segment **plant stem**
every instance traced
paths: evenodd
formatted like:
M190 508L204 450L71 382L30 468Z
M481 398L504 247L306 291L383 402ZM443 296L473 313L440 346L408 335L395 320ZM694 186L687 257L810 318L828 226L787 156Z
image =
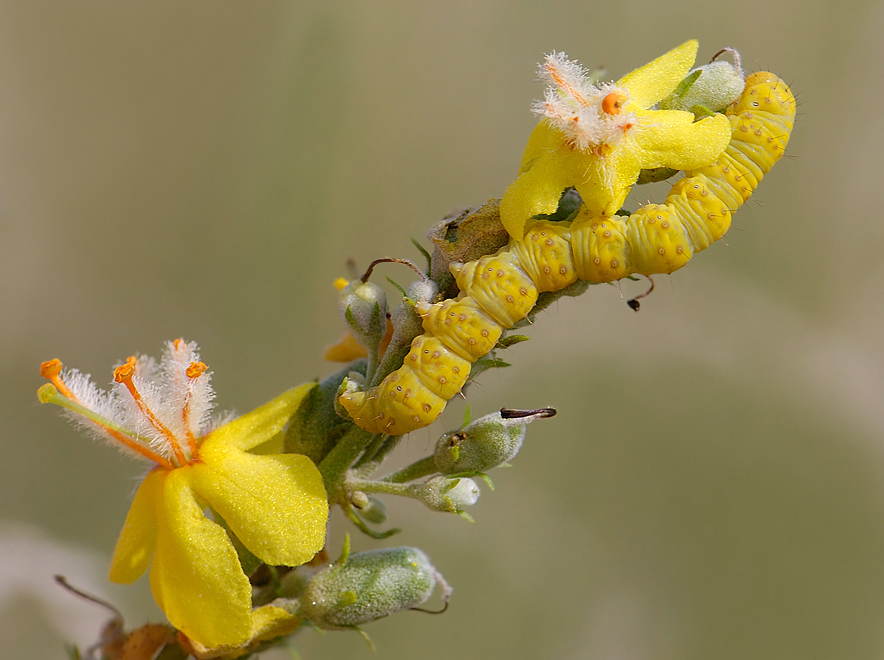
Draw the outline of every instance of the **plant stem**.
M354 425L338 442L318 466L326 489L331 499L336 499L335 497L341 489L345 473L376 436Z
M415 497L413 486L405 484L377 481L357 479L352 478L347 480L347 485L349 489L366 493L379 493L411 497Z
M413 463L392 474L382 478L381 481L389 483L405 483L426 476L433 474L438 472L433 456L428 456Z

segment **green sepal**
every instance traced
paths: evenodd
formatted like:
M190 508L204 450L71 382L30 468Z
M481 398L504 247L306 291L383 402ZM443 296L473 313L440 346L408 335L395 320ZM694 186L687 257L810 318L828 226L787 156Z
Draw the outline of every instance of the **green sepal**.
M511 364L501 359L497 358L494 352L492 352L478 359L472 366L470 376L470 381L474 380L485 371L496 368L505 368L511 366Z
M390 284L396 288L400 295L403 300L407 299L407 295L405 289L396 282L396 281L389 277L385 278Z
M523 335L508 335L500 338L495 346L495 349L506 349L523 342L529 341L530 337Z
M304 399L286 427L283 440L283 452L305 455L318 465L346 432L351 425L337 413L335 404L339 390L344 380L354 369L365 368L365 360L360 360L316 384Z
M700 76L702 72L700 69L697 69L687 75L683 80L679 82L675 89L668 98L664 102L671 100L677 99L681 100L687 95L689 91Z
M429 271L432 262L432 258L429 252L422 246L418 240L413 237L410 239L412 243L425 258L427 263L427 271Z
M674 169L665 167L658 167L660 168L642 169L636 183L640 185L664 181L676 175L679 171ZM625 211L625 215L629 216L629 213Z
M717 113L703 105L697 104L699 105L694 105L691 109L695 117L695 122L706 117L710 117Z
M392 528L382 532L371 529L363 519L354 510L350 505L342 507L344 514L361 532L372 538L379 540L384 539L401 532L401 528Z

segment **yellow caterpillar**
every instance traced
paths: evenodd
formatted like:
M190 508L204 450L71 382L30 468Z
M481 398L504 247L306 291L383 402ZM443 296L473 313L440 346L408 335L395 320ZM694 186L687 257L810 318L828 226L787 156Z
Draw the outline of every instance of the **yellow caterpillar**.
M750 197L764 176L783 155L794 122L795 100L787 85L772 73L758 72L748 77L742 95L726 112L733 129L729 146L712 165L688 172L674 185L663 204L648 204L627 217L590 217L583 212L570 224L530 220L523 240L513 240L497 253L466 264L450 265L461 293L459 297L431 305L418 305L425 333L414 340L402 366L368 391L343 393L339 399L356 424L369 432L400 435L431 424L443 411L447 401L462 389L470 373L471 363L490 352L503 331L528 315L541 292L558 291L579 279L594 282L611 282L633 274L649 275L673 272L687 263L691 256L722 237L730 225L731 215Z

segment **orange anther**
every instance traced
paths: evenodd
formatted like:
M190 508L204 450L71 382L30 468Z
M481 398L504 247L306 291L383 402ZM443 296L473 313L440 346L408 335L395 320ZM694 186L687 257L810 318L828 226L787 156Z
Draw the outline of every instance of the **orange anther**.
M59 376L64 366L59 359L53 359L48 361L41 363L41 375L52 383L61 394L76 403L77 399L71 390L65 384Z
M134 358L128 358L127 362L115 368L114 377L115 382L124 384L136 403L151 425L167 439L179 464L187 463L187 458L181 448L180 444L174 434L166 427L146 404L132 379L136 368Z
M626 99L624 95L620 92L611 92L602 100L602 110L609 115L615 115L620 113L622 106Z
M130 383L135 371L135 363L129 359L123 364L114 369L114 381L118 383Z
M64 366L59 359L53 359L41 363L41 371L40 369L41 376L50 380L59 375Z
M191 362L191 364L187 367L185 372L188 378L194 379L199 377L207 370L207 366L202 362Z
M346 287L349 283L346 279L342 278L336 278L338 279L334 280L333 285L339 290L341 290Z

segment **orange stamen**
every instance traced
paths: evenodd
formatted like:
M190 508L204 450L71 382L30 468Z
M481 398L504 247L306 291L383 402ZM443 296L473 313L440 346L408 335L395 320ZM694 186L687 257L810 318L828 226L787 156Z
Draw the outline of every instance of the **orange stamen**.
M188 391L186 397L182 410L182 419L186 437L189 447L193 456L196 457L198 453L198 444L190 428L189 417L189 404L192 392ZM192 380L201 376L207 370L207 366L202 362L191 362L185 371L186 376Z
M558 69L549 62L546 62L543 66L559 87L583 106L588 106L589 104L582 94L561 76Z
M611 92L602 100L602 110L609 115L616 115L620 113L622 106L626 99L622 93L618 92Z
M63 368L61 361L57 359L54 359L41 363L41 375L52 383L61 394L67 398L78 403L80 403L72 392L61 379L60 374Z
M186 457L177 439L171 431L158 419L150 408L145 404L132 379L135 369L136 364L128 359L126 363L117 367L114 371L114 378L115 382L124 384L132 396L141 411L152 425L168 440L178 462L183 465L188 462Z
M199 377L207 370L207 366L202 362L191 362L189 366L187 367L185 372L188 378L194 379Z
M138 443L116 430L109 428L105 425L99 424L104 430L117 440L137 453L153 461L162 467L169 469L174 469L174 465L169 460Z

